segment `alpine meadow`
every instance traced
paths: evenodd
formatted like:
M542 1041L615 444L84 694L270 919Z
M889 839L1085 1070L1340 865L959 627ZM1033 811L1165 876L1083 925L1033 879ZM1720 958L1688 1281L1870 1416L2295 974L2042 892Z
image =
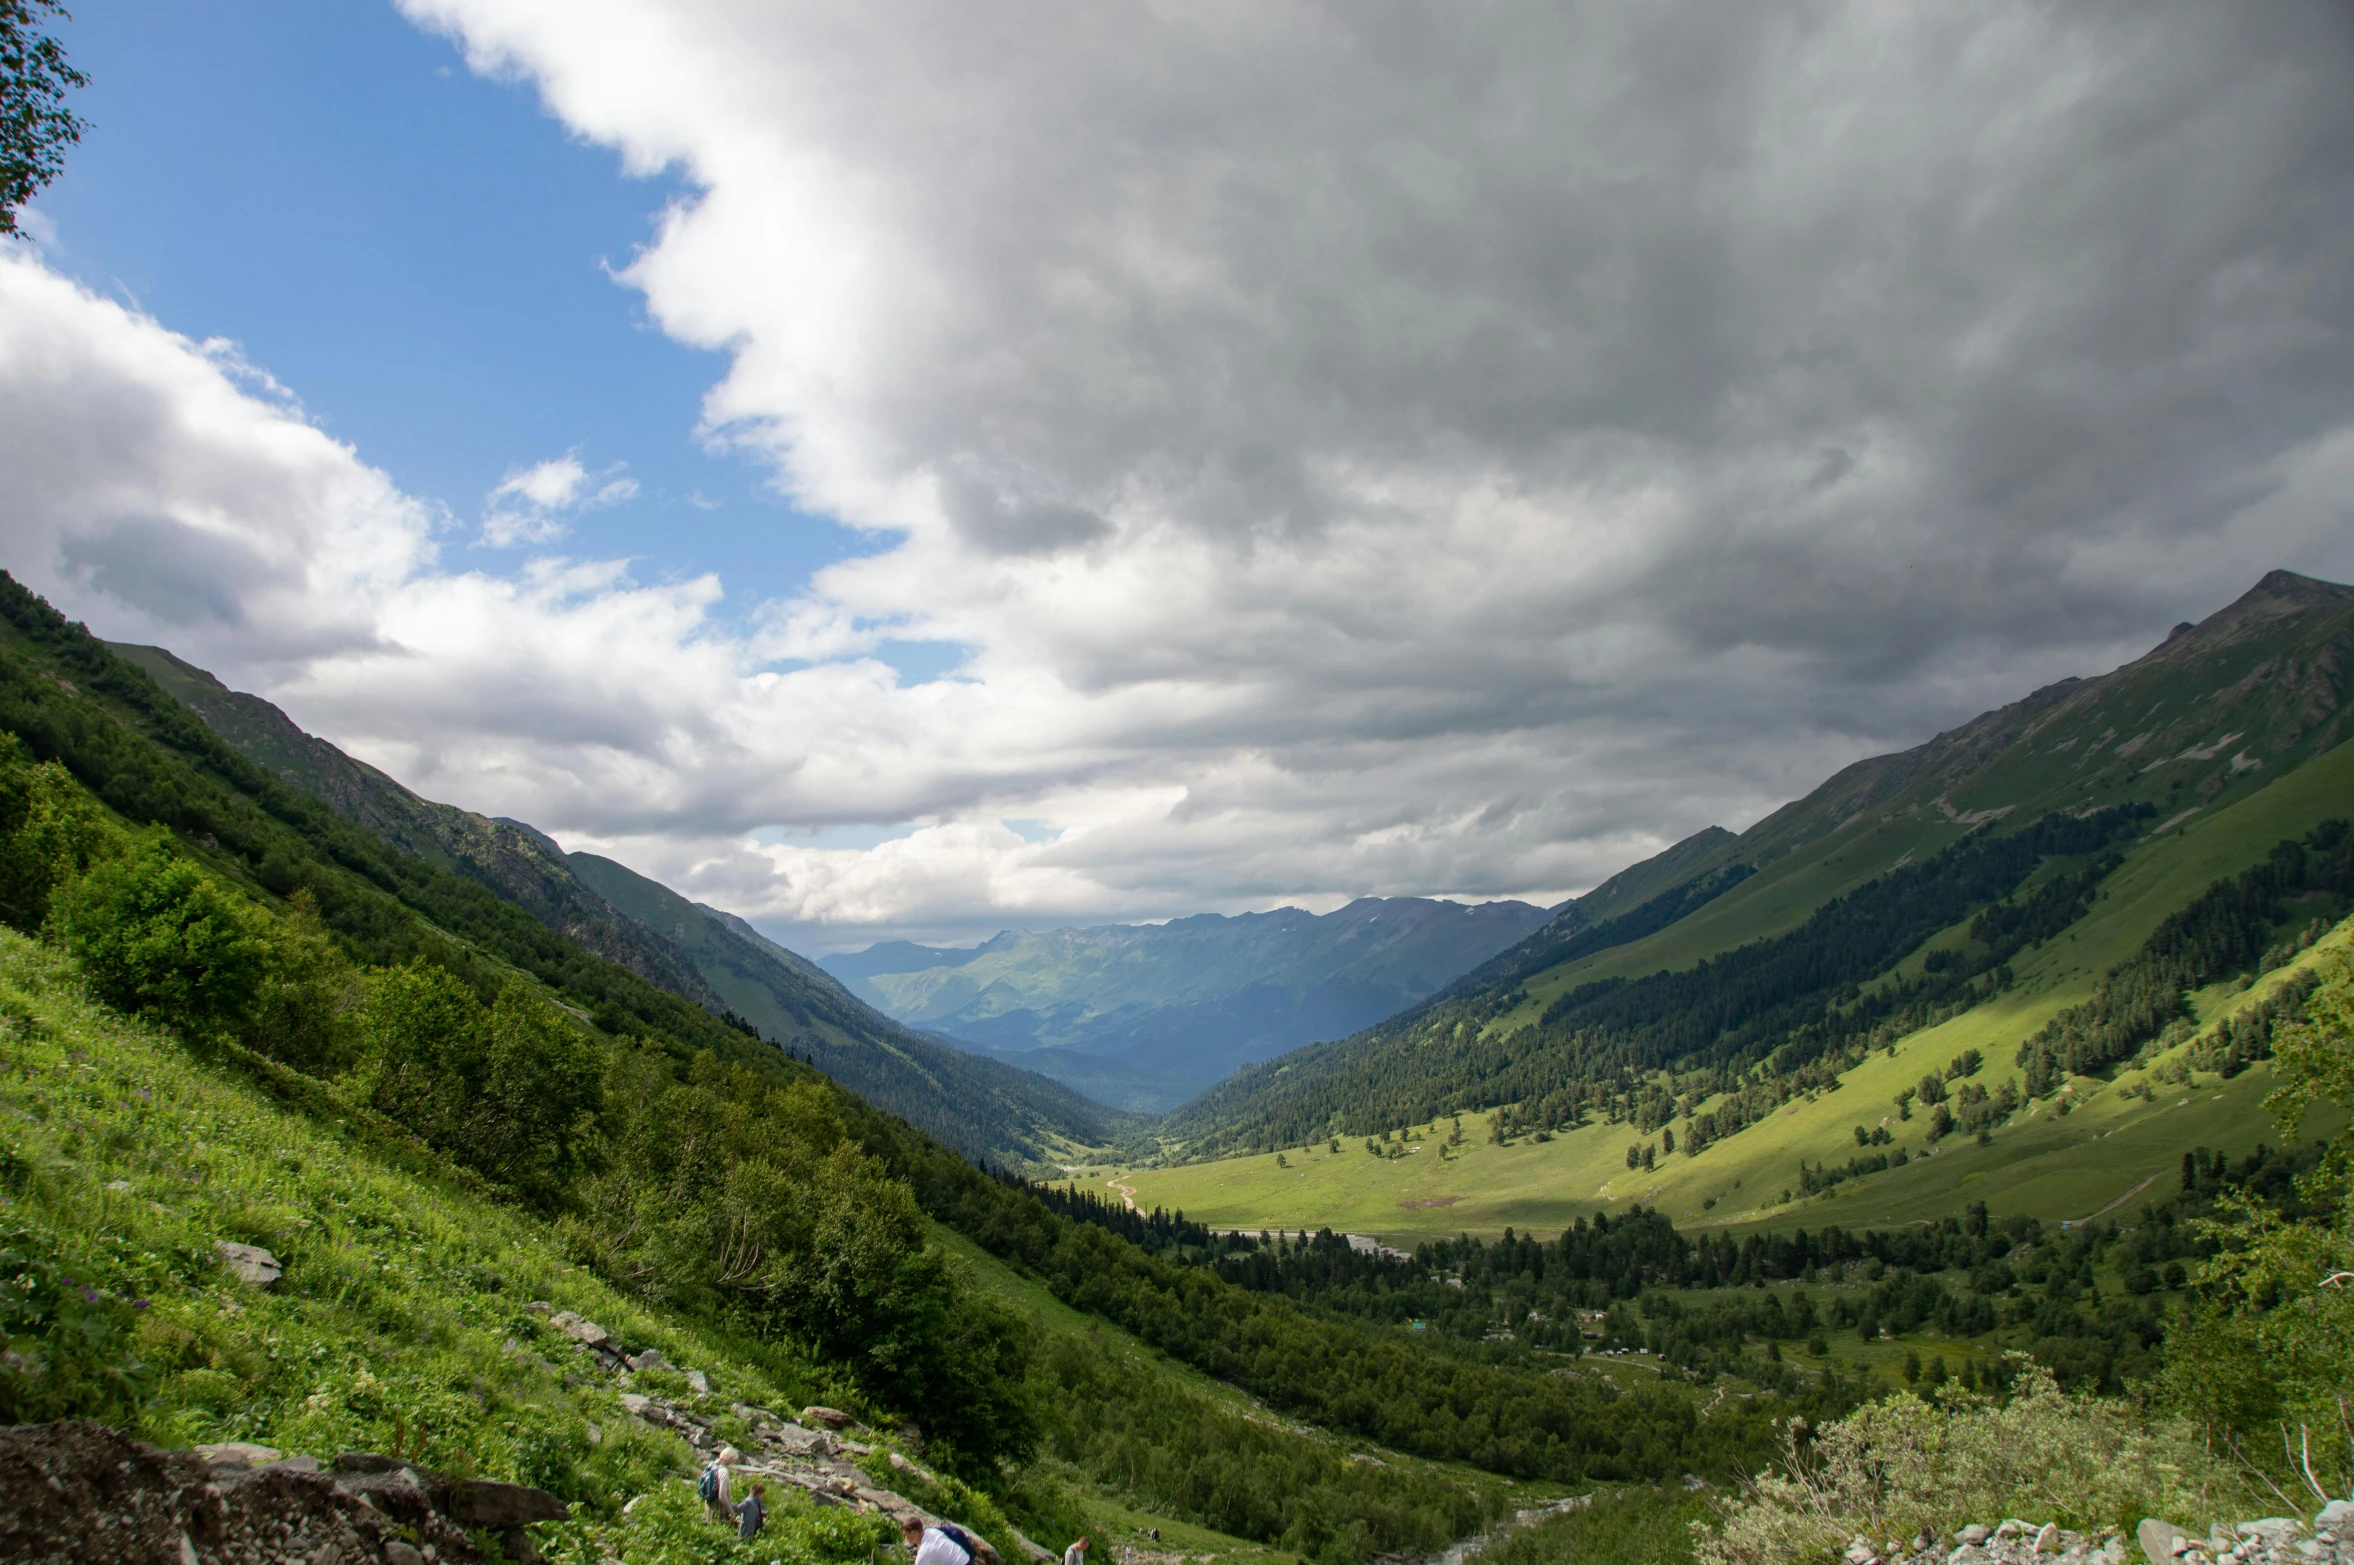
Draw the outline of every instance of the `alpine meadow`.
M2354 1565L2354 250L2354 18L2325 4L1648 6L870 7L820 0L377 0L331 8L0 0L0 1561L225 1565Z

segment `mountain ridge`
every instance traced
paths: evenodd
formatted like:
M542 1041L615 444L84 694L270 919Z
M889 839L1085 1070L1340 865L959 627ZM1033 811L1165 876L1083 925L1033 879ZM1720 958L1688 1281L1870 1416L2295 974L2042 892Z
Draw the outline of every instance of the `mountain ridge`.
M896 942L821 959L819 964L900 1021L1054 1076L1110 1102L1141 1108L1168 1108L1236 1068L1303 1041L1346 1035L1426 996L1548 917L1548 911L1517 901L1462 904L1423 898L1365 898L1321 916L1293 906L1243 915L1199 914L1161 924L1073 926L1043 931L1005 930L974 948L935 948Z

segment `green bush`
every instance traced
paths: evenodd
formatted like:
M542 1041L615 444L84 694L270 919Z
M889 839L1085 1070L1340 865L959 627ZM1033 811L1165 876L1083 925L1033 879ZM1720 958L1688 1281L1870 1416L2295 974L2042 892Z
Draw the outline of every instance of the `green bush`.
M503 989L494 1005L485 1007L467 982L422 959L369 975L359 1022L361 1062L347 1086L353 1095L471 1167L544 1205L556 1204L592 1158L607 1061L606 1048L518 979Z
M168 833L157 827L142 835L127 855L100 863L54 896L49 923L62 944L76 957L98 996L119 1009L143 1014L201 1040L247 1019L262 989L273 956L266 914L176 852Z
M1763 1565L1834 1560L1854 1538L1907 1540L1924 1531L1942 1539L1972 1522L1991 1524L2012 1517L2082 1530L2129 1529L2152 1514L2202 1528L2243 1497L2239 1480L2185 1422L2146 1423L2138 1410L2123 1401L2063 1393L2047 1369L2014 1355L2019 1368L2007 1403L1949 1390L1927 1400L1903 1391L1822 1428L1809 1446L1795 1420L1788 1430L1782 1471L1758 1476L1698 1540L1699 1565Z
M0 733L0 921L27 933L38 930L47 917L53 891L87 871L91 865L120 851L122 836L58 763L33 764L13 734Z

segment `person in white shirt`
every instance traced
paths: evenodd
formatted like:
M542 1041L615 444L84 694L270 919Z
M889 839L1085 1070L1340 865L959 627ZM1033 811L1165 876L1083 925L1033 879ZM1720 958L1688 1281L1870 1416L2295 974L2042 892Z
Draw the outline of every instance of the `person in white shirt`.
M925 1526L920 1518L910 1516L903 1522L903 1533L911 1558L910 1565L992 1565L988 1560L975 1561L980 1549L977 1539L973 1548L968 1548L958 1541L958 1537L971 1537L958 1529ZM957 1536L949 1535L953 1529Z
M1090 1540L1083 1535L1072 1543L1064 1552L1061 1565L1085 1565L1086 1554L1090 1545Z

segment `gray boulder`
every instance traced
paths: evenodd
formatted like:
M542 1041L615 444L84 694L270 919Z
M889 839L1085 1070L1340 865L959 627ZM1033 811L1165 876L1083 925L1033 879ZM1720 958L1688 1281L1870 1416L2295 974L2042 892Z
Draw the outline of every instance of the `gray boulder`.
M2137 1528L2136 1537L2151 1565L2170 1565L2188 1539L2188 1534L2178 1526L2159 1518L2145 1518Z
M232 1273L249 1286L267 1288L282 1276L283 1266L271 1252L261 1247L228 1241L218 1241L215 1246L216 1252Z
M571 1339L591 1348L606 1348L610 1342L610 1335L604 1328L570 1311L560 1311L548 1318L550 1325Z

